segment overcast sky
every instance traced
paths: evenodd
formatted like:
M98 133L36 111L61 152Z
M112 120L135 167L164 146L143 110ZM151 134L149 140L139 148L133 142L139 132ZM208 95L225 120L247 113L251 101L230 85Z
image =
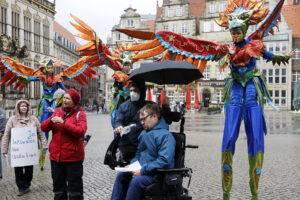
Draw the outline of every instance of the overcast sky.
M96 31L100 38L106 43L107 37L111 35L111 30L113 26L119 23L120 17L129 6L137 10L138 14L156 14L156 10L157 0L56 0L56 9L57 13L55 16L55 20L69 30L72 34L76 34L79 32L68 23L72 20L70 13L71 13L88 24L92 28ZM86 43L81 40L77 40L82 44ZM159 0L159 5L161 5L161 0Z

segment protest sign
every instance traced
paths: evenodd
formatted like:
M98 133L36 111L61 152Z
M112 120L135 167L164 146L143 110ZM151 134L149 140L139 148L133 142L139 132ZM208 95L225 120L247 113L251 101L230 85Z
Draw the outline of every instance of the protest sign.
M13 128L11 131L11 167L16 167L25 166L36 165L38 164L39 156L37 138L37 132L36 127L26 127L22 128Z

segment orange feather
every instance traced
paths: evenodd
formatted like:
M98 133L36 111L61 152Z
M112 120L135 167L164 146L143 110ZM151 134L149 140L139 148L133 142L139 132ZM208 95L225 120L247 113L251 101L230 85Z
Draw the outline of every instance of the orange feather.
M206 66L207 60L203 59L202 59L200 63L200 64L199 68L198 68L201 73L203 73L204 70Z
M118 31L135 38L146 40L151 40L156 39L156 36L154 32L146 31L137 30L123 29L115 29Z
M84 28L83 28L80 26L72 22L70 22L72 26L78 30L79 31L87 35L91 35L92 36L93 35L93 31L90 31Z
M148 42L132 46L132 47L127 50L129 51L137 51L151 49L156 47L160 45L160 43L158 39L155 39L155 40Z
M87 49L91 47L91 46L95 46L95 42L94 41L90 41L92 42L89 42L84 45L83 45L74 51L77 52L82 51Z
M155 48L139 54L131 59L136 60L138 60L147 58L155 56L160 54L164 52L165 50L166 49L162 46L159 46Z
M91 32L93 32L93 29L90 27L85 23L81 20L75 16L71 14L71 17L79 24L84 28Z
M94 41L95 40L94 36L85 35L85 34L80 33L75 35L77 37L79 37L85 40Z

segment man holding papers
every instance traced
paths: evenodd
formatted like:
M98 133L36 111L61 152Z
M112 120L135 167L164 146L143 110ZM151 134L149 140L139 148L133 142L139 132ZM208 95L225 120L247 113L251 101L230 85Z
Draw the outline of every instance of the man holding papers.
M174 168L175 144L175 140L169 130L168 125L163 118L160 117L160 110L157 104L146 104L139 112L140 121L144 129L138 139L138 149L135 157L131 161L131 165L125 166L134 170L127 170L131 172L120 172L117 176L112 193L111 200L137 200L141 199L144 188L152 183L152 176L156 168ZM140 169L138 168L140 163ZM121 169L120 171L125 171Z

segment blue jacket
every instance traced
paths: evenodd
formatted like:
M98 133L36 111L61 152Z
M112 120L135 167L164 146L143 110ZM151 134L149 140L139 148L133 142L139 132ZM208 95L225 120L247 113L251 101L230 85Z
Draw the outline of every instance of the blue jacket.
M174 168L175 147L176 143L174 138L172 134L167 130L169 129L168 125L165 120L161 118L157 125L150 130L149 131L143 130L140 135L138 139L139 140L138 149L135 157L131 160L131 164L137 160L139 161L142 167L141 170L141 174L146 175L152 174L156 168Z

